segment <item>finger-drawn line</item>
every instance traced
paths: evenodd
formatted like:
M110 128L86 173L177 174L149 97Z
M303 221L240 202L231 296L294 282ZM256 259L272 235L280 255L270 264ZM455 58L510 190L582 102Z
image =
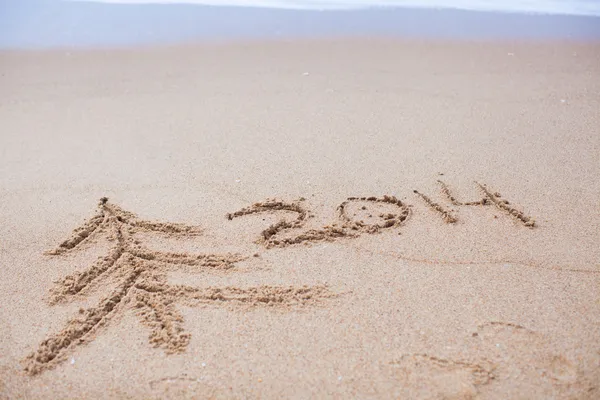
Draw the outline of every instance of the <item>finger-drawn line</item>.
M292 237L283 237L279 235L284 231L303 227L310 216L309 211L297 202L288 203L280 200L268 200L226 215L229 220L239 217L256 213L280 211L290 211L298 214L296 220L292 221L283 220L273 224L261 232L261 236L257 242L268 248L277 247L285 247L296 244L305 243L313 243L323 241L332 241L342 238L354 238L363 233L375 233L381 230L402 225L410 217L410 208L395 197L386 195L381 198L373 197L350 197L338 206L337 210L340 221L323 227L319 229L310 229ZM356 202L364 202L379 205L392 205L399 208L399 212L384 213L378 215L384 221L380 223L368 224L361 220L355 222L348 213L349 204Z
M372 255L379 255L405 261L433 265L500 265L509 264L517 266L555 271L560 271L580 273L600 274L600 270L594 270L571 268L567 268L559 266L547 266L536 264L530 264L517 261L506 260L492 261L467 261L461 260L451 261L447 261L435 259L424 259L413 257L405 256L399 253L386 251L374 251L360 245L356 245L357 249Z
M99 204L99 213L75 231L71 237L47 254L58 255L77 249L94 230L102 229L115 244L106 256L100 257L90 267L62 278L51 291L50 304L64 302L82 294L94 284L111 276L119 281L116 288L107 296L101 299L97 306L80 310L79 316L69 320L61 331L46 338L37 349L23 360L25 371L33 376L61 363L76 348L93 340L95 334L118 314L129 308L134 308L142 323L150 329L150 345L163 348L167 353L184 352L192 335L184 330L182 314L176 308L177 302L191 307L212 304L251 307L301 307L315 304L334 296L326 286L299 287L261 286L250 288L225 287L221 288L196 288L180 285L168 285L166 272L176 270L195 272L206 270L226 270L234 268L237 262L248 259L237 254L196 254L163 252L147 249L134 239L135 232L150 231L176 236L194 236L200 233L198 228L180 224L145 221L102 198Z
M468 202L462 202L458 200L453 196L449 187L446 183L440 180L436 180L441 187L441 191L444 196L446 196L451 203L456 206L482 206L489 205L488 199L485 197L480 200L476 201Z
M485 184L481 184L477 182L475 182L481 190L494 205L499 209L506 212L514 218L523 223L525 226L533 228L535 225L535 220L530 217L525 215L522 211L520 211L509 205L510 204L507 200L501 199L500 193L490 191Z
M449 223L455 223L459 220L454 216L453 216L449 210L447 210L424 194L416 190L412 191L419 196L430 208L437 212L441 215L444 222Z

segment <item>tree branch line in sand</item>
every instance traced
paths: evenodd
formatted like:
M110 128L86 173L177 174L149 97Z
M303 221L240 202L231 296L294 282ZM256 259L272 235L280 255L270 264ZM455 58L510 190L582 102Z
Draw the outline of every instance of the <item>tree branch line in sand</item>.
M133 309L150 331L149 342L155 347L161 347L168 353L184 352L192 336L183 327L183 317L176 307L175 303L191 306L215 304L248 307L273 307L280 308L309 306L334 296L326 286L283 287L266 285L244 289L235 287L201 288L168 284L166 274L170 271L202 272L208 270L227 270L235 268L236 263L247 258L238 254L194 254L161 252L148 249L135 238L135 234L144 231L157 232L171 237L199 235L200 231L197 227L180 224L148 222L101 198L96 215L74 231L72 236L47 254L52 255L62 255L78 249L81 244L103 233L113 244L108 254L99 258L90 266L81 272L76 272L62 279L51 291L50 304L65 302L91 291L101 283L111 279L117 282L117 287L94 307L79 310L79 315L69 321L61 331L48 337L24 361L25 371L33 376L66 360L68 353L77 347L93 340L96 333L110 322L112 318L128 309Z
M102 198L95 215L73 231L72 236L46 254L56 256L76 251L86 242L92 242L98 235L105 235L112 245L109 251L81 272L75 272L60 280L50 292L50 305L69 301L97 289L101 283L115 283L117 287L94 307L79 310L79 315L68 321L61 331L48 337L24 360L25 372L34 375L51 368L66 360L69 353L77 347L93 341L95 335L115 317L129 309L134 310L142 323L150 329L149 341L152 346L162 348L168 353L182 353L187 347L192 336L185 330L183 317L176 307L176 303L189 306L224 305L247 307L293 308L316 305L337 295L324 285L293 287L263 285L244 289L235 287L203 288L168 284L167 273L175 270L193 273L235 269L237 263L249 258L239 254L196 254L155 251L145 247L135 235L142 232L153 232L172 237L194 237L202 233L198 227L182 224L146 221ZM302 228L312 215L302 204L302 199L296 202L273 200L257 203L226 216L230 220L247 215L280 211L297 213L293 221L282 220L262 231L259 242L268 248L356 237L400 226L408 220L411 214L410 206L393 196L380 197L350 197L337 207L338 221L318 229L310 229L294 236L282 236L292 230ZM485 197L477 205L493 204L529 227L535 226L533 220L510 206L508 202L485 186L478 184ZM456 222L456 218L428 197L415 191L430 207L441 214L446 222ZM360 210L368 213L366 204L379 212L369 214L368 218L358 219L350 210L361 205ZM443 192L455 206L459 203L451 194L447 186L441 182ZM368 223L364 219L374 219L377 213L378 222Z

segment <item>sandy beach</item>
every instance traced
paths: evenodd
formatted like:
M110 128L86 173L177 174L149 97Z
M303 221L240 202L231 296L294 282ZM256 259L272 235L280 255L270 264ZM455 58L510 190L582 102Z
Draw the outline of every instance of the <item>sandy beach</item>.
M0 398L52 399L127 398L251 398L596 399L600 397L600 59L599 42L539 41L468 41L347 38L343 39L255 41L127 49L2 51L0 59Z

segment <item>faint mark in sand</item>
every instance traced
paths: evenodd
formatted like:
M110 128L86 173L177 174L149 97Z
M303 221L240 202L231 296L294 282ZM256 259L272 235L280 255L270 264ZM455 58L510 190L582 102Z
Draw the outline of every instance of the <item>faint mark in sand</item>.
M478 326L478 330L481 331L485 330L490 327L510 328L519 331L526 332L532 335L536 335L535 332L521 325L513 323L507 322L495 321L491 321L486 323L480 324Z
M189 388L190 384L196 384L202 382L203 378L198 378L188 377L185 373L179 376L166 377L150 381L149 384L152 389L169 387L178 386L186 386Z
M294 236L284 237L280 235L285 231L304 227L308 218L312 216L308 210L300 202L287 202L271 199L264 202L256 203L233 213L226 214L229 220L239 217L259 213L274 213L278 211L293 212L297 214L296 219L292 221L283 220L271 225L261 232L261 236L257 242L268 248L275 247L285 247L291 245L303 243L312 243L322 241L334 241L341 238L351 238L356 237L363 233L375 233L383 229L397 227L406 221L410 215L410 208L395 197L386 195L381 198L373 197L350 197L337 207L339 221L318 229L309 229ZM359 211L366 211L368 205L370 209L365 214L364 218L360 219L355 218ZM361 203L365 204L353 213L350 210L352 206ZM366 219L374 219L379 218L380 222L365 222ZM394 211L384 210L385 206L392 206Z
M411 394L423 399L474 399L478 397L480 387L489 384L495 377L492 368L473 363L440 358L424 354L408 354L403 356L397 361L391 363L394 367L398 368L403 385L411 389Z
M168 353L184 352L191 336L183 327L183 318L176 307L176 303L194 306L213 304L249 307L259 306L276 307L288 307L312 305L332 296L326 286L294 287L262 286L244 289L235 287L211 288L197 288L180 285L168 285L166 273L173 270L183 270L187 272L201 272L205 270L226 270L234 268L236 263L246 258L236 254L197 254L160 252L144 248L134 235L142 231L158 232L172 236L200 234L198 228L185 225L145 221L102 198L96 215L74 231L73 235L47 254L58 255L75 250L94 235L104 232L114 244L107 255L99 258L89 267L81 272L76 272L59 281L51 291L50 303L64 302L93 288L98 288L100 282L107 284L110 278L117 283L115 289L100 301L97 306L79 310L79 315L69 321L61 331L48 337L24 361L25 371L32 375L53 367L66 359L68 354L77 347L93 340L96 333L114 317L128 308L134 308L144 324L150 328L150 343L155 347L162 347Z
M478 326L477 330L471 336L472 343L479 353L496 362L498 366L497 375L499 380L513 380L518 379L519 384L528 385L541 392L564 396L570 396L576 393L590 393L598 390L598 382L593 382L581 373L577 365L565 355L560 352L546 336L520 325L508 322L492 321Z
M591 270L572 268L566 268L558 266L545 266L540 264L526 263L515 261L506 260L490 261L467 261L463 260L449 261L434 259L424 259L406 256L399 252L384 251L380 250L375 251L364 247L365 246L355 245L356 249L369 254L388 257L399 260L410 262L433 265L490 265L502 267L504 265L508 264L530 268L543 269L554 271L561 271L582 273L591 274L600 274L600 270Z
M492 321L480 325L466 338L465 346L470 349L471 361L467 362L440 358L426 354L407 354L391 364L401 370L400 377L404 386L419 398L437 399L442 398L465 399L478 398L482 386L500 384L509 387L526 398L536 397L574 398L583 394L598 393L598 382L582 374L575 363L559 351L544 335L518 324L499 321Z
M195 377L191 377L184 373L178 376L166 377L150 381L149 386L154 392L158 393L161 399L167 398L182 399L195 399L199 398L210 399L229 399L233 397L231 390L225 390L217 388L205 382L205 377L201 376Z
M0 399L8 399L8 396L4 397L8 390L4 381L4 377L7 376L9 369L7 366L0 365L0 377L2 377L2 379L0 379Z

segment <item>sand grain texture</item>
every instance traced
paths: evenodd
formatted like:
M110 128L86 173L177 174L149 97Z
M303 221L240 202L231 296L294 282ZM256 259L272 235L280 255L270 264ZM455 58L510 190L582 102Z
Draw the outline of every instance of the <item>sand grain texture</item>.
M519 43L343 39L193 45L167 48L0 53L0 266L0 398L371 398L478 399L521 398L594 399L600 397L600 207L600 96L600 46L595 43Z

